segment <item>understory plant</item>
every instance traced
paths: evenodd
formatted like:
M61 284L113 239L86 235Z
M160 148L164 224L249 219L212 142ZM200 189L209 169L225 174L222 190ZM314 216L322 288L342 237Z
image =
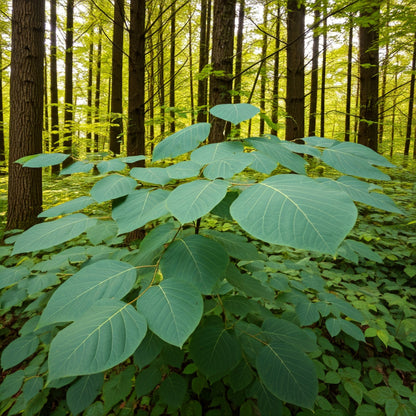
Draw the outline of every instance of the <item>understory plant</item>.
M144 155L114 158L96 163L101 176L87 195L50 208L40 215L45 221L9 239L13 246L0 270L1 305L5 316L18 308L25 319L1 354L1 365L7 376L0 387L1 414L52 414L97 415L116 414L251 415L326 414L354 415L364 395L354 361L341 363L333 356L340 345L328 341L343 333L349 349L366 346L366 337L374 337L393 348L412 348L412 341L398 340L361 304L351 272L345 270L345 279L331 270L340 257L354 264L361 258L382 264L383 260L352 230L358 217L356 202L398 215L405 214L389 197L379 192L380 186L367 180L386 181L390 177L377 167L394 168L389 161L365 146L317 137L306 137L303 144L282 141L274 136L235 138L219 143L205 144L211 124L199 122L171 135L157 145L146 167L128 168L128 164L147 159ZM248 104L215 106L211 114L236 125L257 115L258 109ZM17 161L25 167L39 168L62 162L68 155L42 153ZM309 178L307 166L319 163L339 173L330 177ZM94 163L79 160L61 171L61 175L90 172ZM337 385L337 407L326 403L320 382ZM128 247L123 243L126 235L140 228L146 236ZM416 409L413 391L397 392L409 409ZM98 216L88 210L96 204L107 204L112 216ZM372 392L371 408L379 412L387 401ZM292 261L289 254L296 249L304 258ZM337 285L345 288L345 298L333 290ZM370 373L371 381L379 381L377 373ZM374 308L388 315L380 305Z

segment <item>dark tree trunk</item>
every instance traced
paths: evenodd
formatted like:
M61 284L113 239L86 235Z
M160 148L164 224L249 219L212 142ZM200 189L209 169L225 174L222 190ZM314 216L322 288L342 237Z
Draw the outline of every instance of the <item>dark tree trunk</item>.
M115 154L120 154L120 141L122 140L123 126L123 121L121 115L123 111L122 101L123 97L122 88L123 90L123 35L124 13L124 0L116 0L114 3L114 18L113 35L112 58L112 79L111 102L112 124L110 127L110 150Z
M194 79L193 75L194 67L193 69L192 44L193 35L192 26L192 19L189 19L188 25L189 45L188 43L189 53L189 74L190 96L191 118L191 124L195 124L195 114L194 93ZM192 17L192 6L189 2L189 13Z
M315 5L316 9L314 11L314 22L315 28L314 28L312 65L311 76L311 85L310 102L309 123L308 136L316 136L316 115L317 109L318 87L318 69L319 47L319 24L320 18L319 3Z
M220 104L227 104L232 102L232 97L230 93L232 89L233 56L234 34L234 20L235 16L236 0L214 0L213 36L212 51L212 67L213 71L223 71L223 75L211 74L210 81L210 107ZM230 131L230 125L223 120L213 117L209 117L212 125L209 137L209 142L213 143L223 141Z
M263 27L265 31L263 34L262 45L262 52L261 56L262 62L261 70L260 89L260 110L263 115L266 109L266 95L267 73L267 63L265 60L267 53L268 36L266 32L267 32L268 13L268 3L266 3L263 10ZM260 118L260 122L259 131L260 135L264 135L265 126L265 122L264 118Z
M64 123L65 127L63 143L64 151L67 154L72 154L72 148L73 122L74 118L73 111L74 110L73 105L73 22L74 0L67 0L67 11L66 34L65 67L65 102ZM67 158L63 165L64 167L69 165L71 162L71 158Z
M101 74L102 52L102 28L100 25L99 29L98 36L97 58L96 65L96 74L95 97L94 103L95 119L95 123L96 123L94 136L94 140L92 148L93 152L99 151L99 139L100 135L99 135L97 127L99 126L100 120L100 108L101 86Z
M4 109L3 106L3 85L2 87L3 79L3 72L2 53L3 47L2 40L0 40L0 162L5 162L5 148L4 125L4 117L3 113Z
M45 1L13 0L11 72L10 79L10 110L8 208L6 230L26 229L39 221L37 217L42 210L42 169L25 168L14 162L21 157L42 152L43 102L43 86L44 74L43 70L45 50Z
M276 24L275 37L275 46L276 52L274 56L273 84L272 103L272 114L271 112L272 122L275 127L271 129L271 134L277 135L278 116L279 108L279 91L280 69L280 55L279 51L280 47L281 10L280 4L278 4Z
M128 110L127 152L127 156L145 154L145 113L144 109L145 105L145 0L132 0L130 4L130 36L129 59L129 87ZM137 162L135 166L143 166L143 163Z
M351 109L352 87L352 63L353 41L353 17L351 14L349 17L349 31L348 38L347 75L346 101L345 131L344 141L350 141L351 131Z
M235 61L235 68L234 91L235 89L234 103L241 103L241 85L242 79L241 75L242 67L242 59L243 37L244 24L245 12L245 0L240 0L239 5L238 25L237 34L236 48Z
M304 4L298 5L298 0L288 0L287 7L287 40L288 44L287 49L287 86L286 109L287 114L286 119L286 140L291 140L304 137L304 108L305 104L304 89L304 38L305 16L305 8Z
M43 122L44 136L45 142L43 146L43 150L44 152L48 152L52 150L49 127L49 102L48 97L47 70L47 63L46 54L45 52L44 73L44 109L44 124Z
M165 66L164 51L163 22L160 18L160 27L158 32L159 34L159 96L160 118L160 131L161 139L163 139L165 134L165 85L164 68ZM163 15L163 6L161 3L160 8L160 14Z
M414 106L415 83L416 61L416 33L415 38L413 45L412 68L410 83L409 99L408 108L407 120L406 131L406 138L405 142L404 155L407 156L409 155L411 137L412 135L412 126Z
M51 12L50 21L51 30L50 35L50 43L51 41L50 50L50 90L51 112L51 150L55 152L59 145L60 138L59 129L58 95L57 68L57 35L56 31L57 21L56 0L50 0L50 7ZM59 174L60 166L54 164L51 168L52 174L56 175Z
M358 133L358 143L365 145L376 151L378 147L378 99L379 67L379 34L378 23L372 24L361 25L359 32L360 56L360 117ZM380 3L378 2L362 9L360 13L361 18L366 19L371 17L372 21L378 21L380 10Z
M88 75L87 98L87 119L88 129L86 137L87 139L87 147L86 149L87 153L91 152L94 147L92 137L92 108L93 86L93 63L94 45L92 39L92 32L91 34L91 38L89 46L88 61Z
M150 149L152 154L154 149L155 141L154 143L155 135L155 119L154 121L155 113L155 53L153 41L153 37L149 35L150 66L149 72L150 71L148 83L149 105L149 115L150 119L149 134Z
M320 136L323 137L325 136L325 106L326 84L326 74L327 40L327 20L328 19L324 18L323 25L323 45L322 64L322 68L321 79L322 77L321 86L321 105L320 114L321 112L320 121ZM324 17L327 13L326 2L323 9Z
M170 132L173 133L175 132L175 109L174 111L175 103L175 70L176 38L175 40L176 32L176 10L175 6L176 0L173 0L171 10L171 28L170 51L170 71L169 94L170 118L171 118L170 125Z

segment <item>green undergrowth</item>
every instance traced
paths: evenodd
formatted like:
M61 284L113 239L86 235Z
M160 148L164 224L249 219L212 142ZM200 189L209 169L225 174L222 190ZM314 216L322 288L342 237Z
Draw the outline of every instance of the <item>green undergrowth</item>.
M171 181L164 172L188 160L169 157L167 150L147 171L125 169L123 160L118 170L121 174L81 174L45 180L46 242L42 233L33 234L35 227L5 241L10 244L0 247L0 335L4 349L1 356L0 415L258 415L387 416L416 415L416 175L411 170L388 169L382 166L380 171L393 177L391 181L364 180L362 184L343 176L360 190L364 182L389 195L396 205L369 192L366 194L367 201L383 206L387 211L358 202L358 218L348 219L348 214L356 206L337 193L319 217L312 217L307 201L309 188L322 190L322 195L314 195L313 204L320 205L333 181L342 175L318 159L309 160L307 172L313 183L295 174L297 157L288 155L290 168L281 166L267 173L244 167L246 156L227 153L227 148L218 147L226 155L198 167L197 180L188 176ZM286 184L299 186L299 194L290 197L304 205L297 205L294 217L279 213L287 221L292 220L294 231L299 211L312 218L314 227L333 227L335 233L348 221L354 226L328 249L322 243L302 237L302 229L281 238L285 243L277 244L264 222L272 224L277 214L257 205L265 195L256 191L260 182L268 189L290 194ZM212 208L209 205L223 186L215 164L231 158L235 164L242 163L241 171L232 171L224 198ZM189 210L191 187L198 187L202 181L208 189L205 203ZM88 224L85 230L64 237L59 226L74 217ZM139 197L160 198L170 210L161 210L159 202L151 210L137 213L129 200L146 207ZM144 238L126 245L125 236L140 224L136 217L144 218ZM106 332L103 328L92 353L88 343L94 328L103 327L111 320L111 328ZM282 145L278 142L250 139L247 146ZM193 151L192 162L197 164L200 152L209 157L208 145ZM344 203L347 208L343 217L331 217ZM221 113L213 114L237 123L243 121ZM320 145L333 146L326 139L313 139ZM180 176L193 164L181 165ZM250 204L242 196L255 193ZM247 221L246 212L256 211ZM262 221L252 227L258 216Z

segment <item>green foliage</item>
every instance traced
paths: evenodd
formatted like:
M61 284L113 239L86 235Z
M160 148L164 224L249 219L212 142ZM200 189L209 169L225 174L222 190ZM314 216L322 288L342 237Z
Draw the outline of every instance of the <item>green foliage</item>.
M306 177L306 171L313 173L313 157L332 168L365 178L385 179L389 177L375 166L392 167L388 161L363 146L320 138L306 138L306 145L284 142L272 136L197 146L207 138L211 126L206 122L183 129L156 145L152 161L168 160L125 172L126 164L145 159L141 156L95 162L101 175L89 194L55 206L40 215L49 219L16 236L12 253L6 252L0 272L0 301L6 317L18 316L18 324L2 330L8 342L1 356L1 365L8 373L0 387L0 412L35 414L40 411L52 414L213 414L311 415L389 414L413 414L416 408L413 355L416 339L416 316L414 280L414 222L410 218L407 227L399 227L411 199L398 208L389 197L378 192L380 186L348 176L325 178ZM250 105L212 108L212 114L236 124L258 112ZM146 236L128 247L122 244L124 235L141 227ZM81 172L89 163L77 162L64 173ZM88 215L73 212L90 209L93 202L105 204ZM401 232L407 244L396 245ZM304 159L296 153L308 154L309 167ZM170 159L187 153L177 162ZM36 166L38 156L29 160Z

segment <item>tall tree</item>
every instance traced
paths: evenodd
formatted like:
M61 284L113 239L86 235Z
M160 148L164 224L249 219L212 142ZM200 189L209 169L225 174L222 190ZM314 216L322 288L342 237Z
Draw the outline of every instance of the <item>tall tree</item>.
M2 57L3 53L3 43L1 39L0 40L0 162L4 162L5 160L5 146L4 123L4 116L3 111L4 113L3 102L3 61Z
M236 0L214 0L213 30L212 51L212 66L213 72L210 77L210 107L220 104L232 103L232 97L230 92L232 88L233 56L234 36L234 23L236 4ZM210 132L209 139L210 143L221 142L226 137L230 130L230 125L218 118L210 117L212 127Z
M267 25L268 21L268 3L266 2L263 9L263 28L262 51L261 56L262 64L261 68L260 90L260 109L263 114L265 113L266 103L266 96L267 74L267 64L266 59L268 43ZM260 119L259 134L264 135L265 122L264 117Z
M358 132L358 143L365 145L376 151L378 147L378 95L379 73L379 28L380 0L378 0L370 4L362 6L360 13L359 45L360 49L360 118Z
M159 57L158 61L159 71L159 97L160 119L160 135L163 140L165 133L165 82L164 69L165 65L164 52L164 46L165 42L164 37L164 30L163 18L159 18L160 26L158 32L158 38L159 51L158 55ZM163 16L163 2L160 5L160 16Z
M305 16L305 7L304 3L299 3L298 0L288 0L287 5L287 73L286 114L286 140L291 140L304 137L304 108L305 104L304 87L304 38Z
M87 122L88 128L86 136L87 139L86 150L88 154L94 148L93 144L92 133L92 115L93 117L92 108L93 86L93 65L94 51L93 34L93 30L91 30L89 42L88 61L88 69L87 92Z
M57 62L57 4L56 0L51 0L50 3L50 90L51 112L51 150L53 151L59 147L59 141L60 137L59 132L59 123L58 100ZM59 165L52 165L52 174L59 174Z
M170 48L170 69L169 92L169 96L170 118L171 118L170 125L170 132L173 133L175 132L175 109L174 111L175 103L175 80L176 40L176 0L172 0L170 21L171 23Z
M112 123L110 127L110 150L115 154L120 154L120 146L121 136L123 132L123 123L121 115L123 111L123 36L124 14L124 0L115 0L114 5L113 43L112 48L112 78L111 103Z
M95 115L94 122L95 120L96 127L94 135L94 139L92 148L92 152L99 151L99 138L100 136L98 132L98 126L100 122L100 114L101 92L101 76L102 54L102 28L101 24L99 25L98 36L97 56L96 65L96 73L95 96L94 105Z
M242 78L241 74L242 68L243 43L244 29L245 7L245 0L240 0L239 5L238 23L237 36L236 46L235 63L235 71L234 88L235 94L234 99L234 103L241 103L241 88Z
M350 141L351 131L351 108L352 86L352 64L353 42L353 16L351 13L348 18L348 28L349 26L348 35L348 43L347 66L347 74L346 97L346 103L345 128L344 141Z
M279 52L280 48L280 41L281 19L281 9L280 2L278 2L277 7L276 25L275 32L275 49L273 71L273 79L272 102L272 111L271 115L272 119L272 122L274 126L271 130L271 134L277 135L278 114L279 110L279 92L280 70L280 56Z
M30 0L13 0L12 23L12 45L10 87L10 106L9 155L8 208L6 229L26 229L39 221L37 217L42 209L42 169L23 168L20 164L14 163L17 159L25 156L42 152L43 102L43 93L45 42L45 0L34 1Z
M324 17L323 22L323 48L322 59L321 82L321 100L320 111L321 115L320 120L320 136L323 137L325 136L325 122L326 118L325 115L326 109L325 111L326 97L326 75L327 67L326 69L327 53L327 42L328 32L327 17L327 13L326 0L324 0L323 13Z
M409 155L411 137L412 135L412 126L414 107L415 84L416 64L416 33L415 33L413 45L412 63L411 66L412 70L411 74L410 85L409 97L407 118L406 131L406 137L404 151L404 155L407 156Z

